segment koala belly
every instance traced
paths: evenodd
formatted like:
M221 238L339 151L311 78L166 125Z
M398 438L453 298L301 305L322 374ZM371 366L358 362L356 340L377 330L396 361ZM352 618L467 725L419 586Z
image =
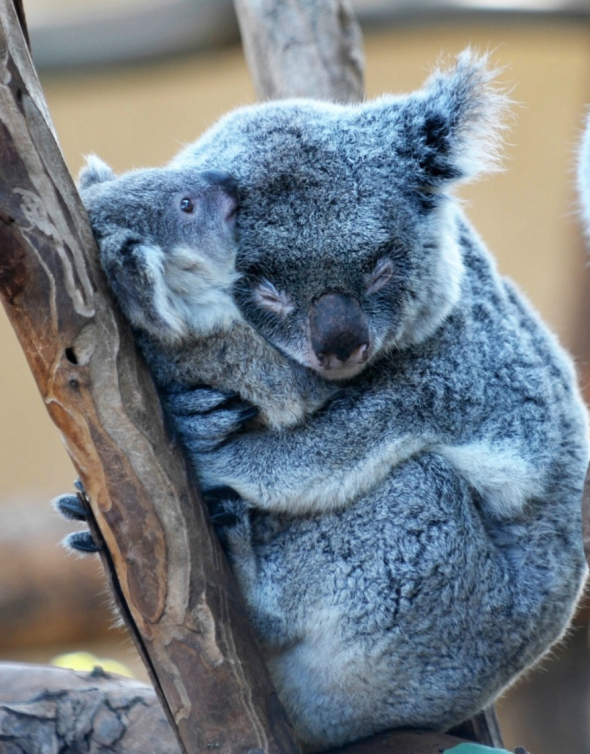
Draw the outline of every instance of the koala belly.
M490 702L516 675L537 658L563 633L586 571L578 538L572 536L569 550L562 537L547 538L547 523L541 525L539 512L516 527L492 523L480 514L474 493L446 459L433 453L417 456L399 467L384 483L345 511L316 518L285 519L272 530L265 515L253 526L252 561L242 587L279 695L307 751L316 751L370 735L385 728L406 727L445 729L463 720ZM237 576L244 564L236 562Z

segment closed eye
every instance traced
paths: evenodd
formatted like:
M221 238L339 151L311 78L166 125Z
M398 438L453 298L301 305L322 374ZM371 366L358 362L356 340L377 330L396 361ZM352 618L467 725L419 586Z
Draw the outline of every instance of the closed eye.
M278 290L270 281L262 280L253 290L253 299L258 306L266 310L283 317L292 312L296 307L286 292Z
M389 283L393 276L395 270L395 266L392 260L388 258L383 258L378 262L369 278L366 290L366 294L369 295L376 293L385 287Z

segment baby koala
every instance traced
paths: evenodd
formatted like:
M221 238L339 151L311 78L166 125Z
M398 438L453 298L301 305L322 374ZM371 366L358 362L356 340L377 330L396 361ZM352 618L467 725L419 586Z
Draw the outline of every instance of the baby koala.
M182 403L182 392L200 387L196 403L193 397L183 418L185 425L195 419L190 441L203 452L209 452L246 422L278 431L296 425L321 406L334 391L326 382L306 368L285 358L244 321L232 299L231 288L240 275L235 271L237 187L230 173L214 170L201 171L192 168L136 170L117 177L97 156L89 156L79 178L79 187L100 251L100 260L117 302L133 329L164 403ZM53 502L59 512L70 519L85 520L84 492L78 481L78 495L61 495ZM65 541L69 547L84 552L96 552L96 546L88 530L70 534ZM231 506L218 504L212 515L213 523L223 524L233 520Z
M79 187L100 250L101 262L117 302L134 329L139 344L159 388L166 392L204 385L224 391L228 400L236 393L252 405L236 416L245 421L258 414L258 422L275 430L297 425L306 415L320 407L332 390L309 369L285 358L244 321L232 299L232 287L240 275L235 271L237 186L228 172L187 168L143 169L117 176L97 156L90 156L79 177ZM220 399L217 391L203 392L203 400L217 407Z

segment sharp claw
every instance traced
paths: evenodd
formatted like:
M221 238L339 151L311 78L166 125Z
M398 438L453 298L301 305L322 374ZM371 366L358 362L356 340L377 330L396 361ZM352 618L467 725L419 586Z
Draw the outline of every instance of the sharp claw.
M73 533L67 536L64 543L70 548L83 553L95 553L99 552L101 548L96 544L90 532L88 531L82 531Z
M210 522L216 526L234 526L238 522L238 518L235 513L228 511L220 510L210 515Z
M240 419L245 422L259 415L260 411L256 406L251 406L244 409L240 412Z
M216 487L213 487L203 492L203 497L208 504L212 505L221 501L240 501L241 499L240 495L232 488L228 486L220 486Z
M224 392L224 398L223 402L218 405L220 406L225 406L229 403L242 400L241 396L237 392L233 391Z
M55 498L52 502L53 505L58 512L67 519L79 521L86 521L88 513L79 494L66 494Z

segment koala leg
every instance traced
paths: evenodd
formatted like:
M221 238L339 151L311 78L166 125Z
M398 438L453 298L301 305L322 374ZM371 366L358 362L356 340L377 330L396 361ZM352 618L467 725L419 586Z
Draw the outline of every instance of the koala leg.
M344 511L313 517L294 517L273 536L261 542L253 535L255 573L247 600L277 691L299 735L311 751L367 736L383 729L403 726L445 729L473 715L489 703L563 633L583 574L582 555L568 541L545 506L529 510L520 523L493 535L472 488L444 457L426 452L397 467L387 479Z
M259 517L241 497L229 487L217 487L202 493L208 506L211 522L214 526L222 546L227 556L249 611L259 619L263 611L264 600L260 603L261 594L258 565L254 541L252 517Z

